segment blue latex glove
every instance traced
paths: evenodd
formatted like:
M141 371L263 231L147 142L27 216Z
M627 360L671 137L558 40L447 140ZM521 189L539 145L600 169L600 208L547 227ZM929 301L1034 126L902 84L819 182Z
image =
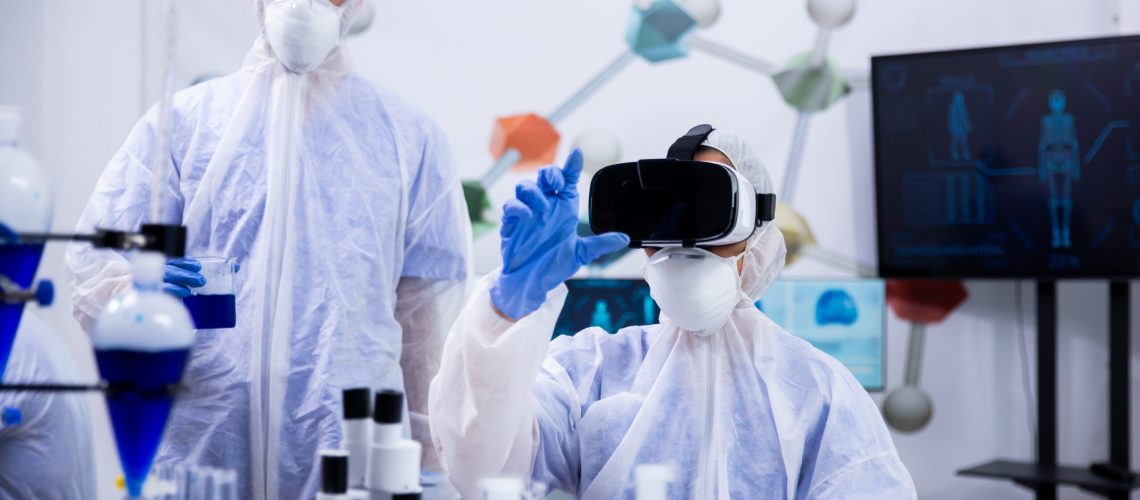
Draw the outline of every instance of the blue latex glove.
M163 290L178 298L184 298L191 295L191 288L197 288L205 285L206 281L205 277L200 274L201 264L193 258L184 257L169 259L165 265ZM234 263L234 273L240 271L240 263Z
M185 298L191 294L191 288L197 288L205 285L206 281L204 276L200 274L201 264L193 258L174 258L167 261L164 272L164 291L178 298Z
M540 169L538 181L524 180L516 186L516 197L505 203L501 230L502 272L491 290L492 303L500 312L516 320L538 309L545 302L547 293L571 277L583 266L611 252L621 249L629 244L629 237L618 232L583 238L577 235L579 199L577 185L583 164L582 153L576 148L568 158L563 169L553 165Z

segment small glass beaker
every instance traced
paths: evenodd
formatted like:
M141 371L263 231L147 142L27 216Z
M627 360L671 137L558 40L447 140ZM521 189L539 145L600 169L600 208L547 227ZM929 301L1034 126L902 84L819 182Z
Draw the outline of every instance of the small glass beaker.
M236 326L236 304L234 274L238 269L235 259L222 257L195 257L201 265L200 273L205 279L204 286L191 289L191 295L183 299L185 304L191 315L197 329L213 329L232 328Z

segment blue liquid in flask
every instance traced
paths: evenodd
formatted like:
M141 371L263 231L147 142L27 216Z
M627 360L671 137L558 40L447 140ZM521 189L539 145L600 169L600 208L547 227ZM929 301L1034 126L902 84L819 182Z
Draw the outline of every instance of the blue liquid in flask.
M189 312L197 329L208 329L231 328L236 327L236 300L234 294L224 295L192 295L184 298L183 301Z
M96 358L101 377L111 385L105 396L128 492L131 497L141 496L142 488L159 446L174 399L172 386L179 383L188 357L189 349L181 349L151 352L116 349L96 350Z
M24 288L30 288L43 253L44 245L0 245L0 273L18 286ZM20 322L25 304L0 304L0 379L2 379Z

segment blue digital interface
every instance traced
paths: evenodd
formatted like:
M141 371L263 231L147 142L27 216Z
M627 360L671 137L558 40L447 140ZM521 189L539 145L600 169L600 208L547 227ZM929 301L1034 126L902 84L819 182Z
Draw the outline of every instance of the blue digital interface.
M944 52L878 57L872 59L876 169L879 271L885 277L1120 277L1140 274L1140 36Z
M867 390L882 390L884 383L885 286L881 280L840 280L836 281L782 280L776 282L756 305L770 318L789 332L806 340L844 364ZM599 327L611 333L628 326L655 324L659 321L660 310L650 296L648 286L643 280L627 279L573 279L566 282L569 291L567 300L556 324L554 336L571 335L590 327Z
M565 335L572 335L588 327L599 327L611 333L615 333L622 328L630 326L656 324L659 320L659 308L650 296L648 284L643 280L633 279L571 279L566 282L569 293L563 309L556 324L554 336Z
M830 281L816 280L778 280L756 304L766 315L790 333L802 338L839 361L848 368L865 389L875 391L884 389L885 309L885 285L883 281L851 279Z

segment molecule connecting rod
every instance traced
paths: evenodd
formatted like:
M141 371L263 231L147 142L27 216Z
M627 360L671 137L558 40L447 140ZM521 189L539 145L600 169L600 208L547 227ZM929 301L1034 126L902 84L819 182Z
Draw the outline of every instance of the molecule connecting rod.
M612 80L637 57L632 51L626 50L605 67L595 76L587 82L584 86L556 108L547 118L555 126L580 106L603 86Z
M759 73L769 77L777 71L775 65L753 56L702 37L693 34L687 39L690 47L728 62Z

